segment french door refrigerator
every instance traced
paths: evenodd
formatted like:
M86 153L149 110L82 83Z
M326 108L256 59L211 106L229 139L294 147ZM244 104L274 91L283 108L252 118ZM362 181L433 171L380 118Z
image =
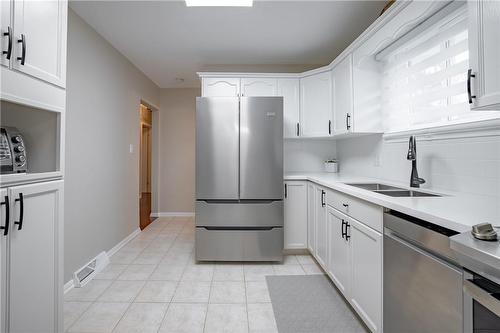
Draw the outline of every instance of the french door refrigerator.
M196 259L200 261L282 261L283 246L283 97L198 97L196 113L196 238L195 251Z

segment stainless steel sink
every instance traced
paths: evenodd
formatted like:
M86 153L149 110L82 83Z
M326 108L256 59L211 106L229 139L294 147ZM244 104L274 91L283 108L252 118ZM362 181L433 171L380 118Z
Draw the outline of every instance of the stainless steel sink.
M402 188L396 187L388 185L377 183L346 183L346 185L352 186L371 191L376 191L395 190L405 190Z
M377 193L394 197L440 197L442 196L438 194L434 194L423 192L411 190L393 190L395 191L387 190L382 190L378 191L373 192Z
M347 185L359 188L377 193L394 197L441 197L441 195L412 190L407 190L403 188L377 183L345 183Z

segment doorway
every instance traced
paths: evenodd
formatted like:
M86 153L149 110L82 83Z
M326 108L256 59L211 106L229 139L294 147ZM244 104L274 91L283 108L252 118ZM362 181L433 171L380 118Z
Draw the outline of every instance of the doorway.
M140 228L141 230L147 227L152 222L151 213L151 176L152 154L152 110L141 103L140 108L140 148L139 195L140 219Z

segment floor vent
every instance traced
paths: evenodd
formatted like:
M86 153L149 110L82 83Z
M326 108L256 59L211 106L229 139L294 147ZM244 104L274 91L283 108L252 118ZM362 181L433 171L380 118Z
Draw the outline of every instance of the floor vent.
M98 256L82 267L74 273L73 277L74 283L74 287L79 288L85 286L89 281L93 279L93 277L105 267L109 264L109 258L105 252L101 252Z

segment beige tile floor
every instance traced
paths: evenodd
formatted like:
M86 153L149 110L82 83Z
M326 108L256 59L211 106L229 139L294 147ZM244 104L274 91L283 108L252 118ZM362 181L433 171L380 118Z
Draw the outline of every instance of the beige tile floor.
M196 263L194 259L194 218L161 218L156 220L139 235L111 257L111 263L83 288L73 289L65 295L64 314L65 332L139 332L143 333L156 332L277 332L275 319L265 279L265 275L322 274L321 269L309 255L287 256L282 264L210 263Z

